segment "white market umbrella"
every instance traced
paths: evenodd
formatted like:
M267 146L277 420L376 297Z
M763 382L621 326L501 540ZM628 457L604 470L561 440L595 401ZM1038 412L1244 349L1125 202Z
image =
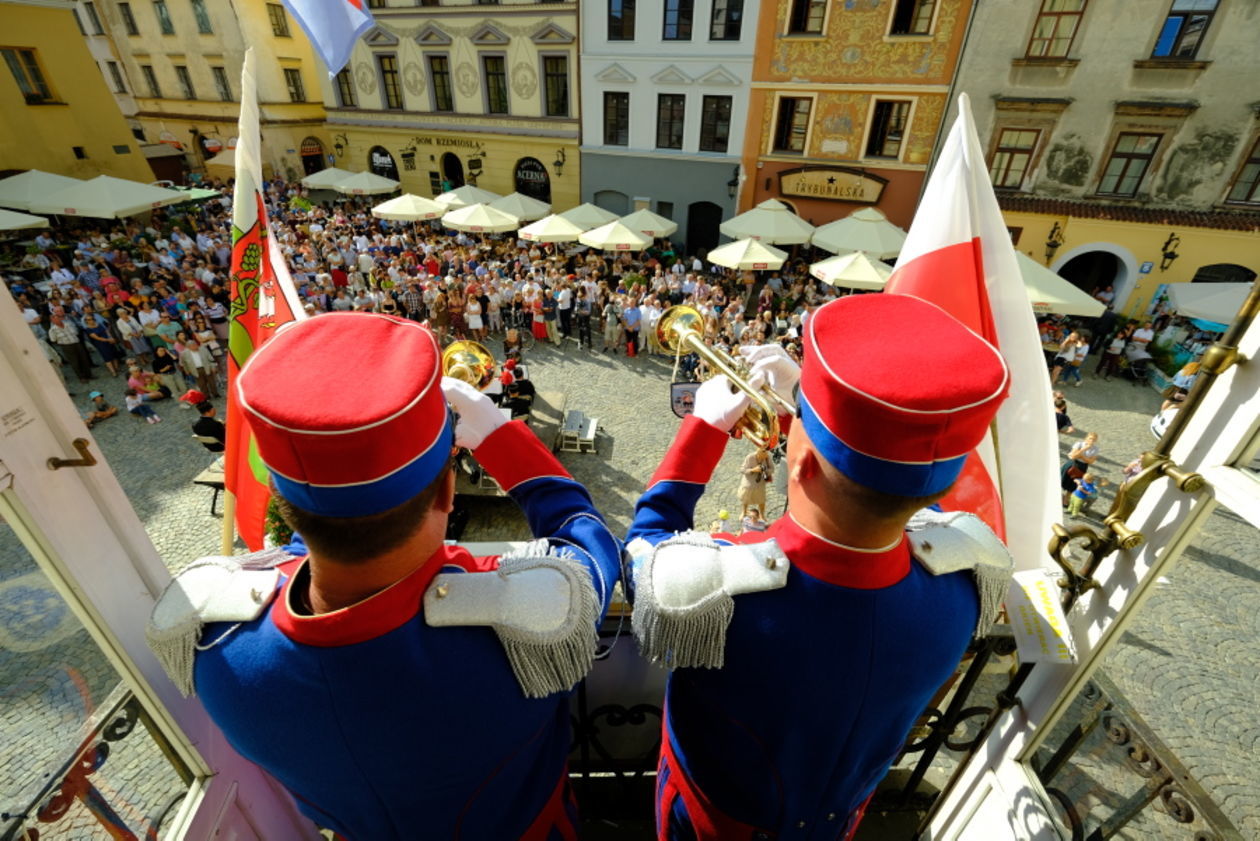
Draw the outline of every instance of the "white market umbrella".
M301 184L311 189L332 189L335 183L354 174L350 171L335 167L330 167L307 176L301 179ZM220 157L223 153L216 157Z
M653 238L668 237L677 231L678 224L645 208L626 215L621 218L622 223L633 230L639 231Z
M53 193L44 198L32 201L29 209L36 212L99 218L123 218L164 206L188 200L188 196L182 192L109 176L103 175L81 182Z
M480 233L489 233L516 230L521 221L513 215L481 203L471 205L448 211L442 217L442 224L447 227L462 231Z
M236 166L235 155L235 150L231 148L226 148L204 162L207 167L216 166L228 168L234 171Z
M365 171L348 176L335 182L331 187L338 192L349 195L373 195L393 192L398 189L401 182Z
M813 245L835 253L854 251L864 251L878 259L897 257L906 238L906 232L887 220L883 213L874 208L863 208L852 213L848 216L819 227L815 232L811 241Z
M410 194L404 194L373 207L371 213L378 218L397 221L419 221L439 218L448 209L431 199Z
M550 204L514 191L507 196L488 202L489 206L508 213L523 221L530 221L540 219L548 215L551 209Z
M894 270L883 262L871 259L863 252L857 251L816 262L810 266L810 275L832 286L860 289L882 289Z
M584 203L560 213L561 216L588 231L618 220L617 215L611 212L590 203Z
M49 221L44 217L0 209L0 230L12 230L49 227Z
M767 199L751 209L721 224L719 229L721 233L734 239L750 238L773 244L800 244L808 242L814 231L814 227L791 211L785 204L774 199Z
M29 170L22 173L0 180L0 206L24 210L28 210L32 202L59 191L85 182L80 179L49 173L38 170Z
M772 246L751 238L744 238L718 247L709 252L706 259L712 263L729 268L747 271L779 269L788 257L788 253Z
M646 235L630 229L619 220L614 218L611 222L583 233L578 238L579 242L593 248L611 251L638 251L644 249L652 243L652 239Z
M553 214L519 229L518 236L522 239L529 241L543 243L560 243L577 241L579 237L585 231L582 227L557 214Z
M449 210L480 203L489 204L501 198L499 194L469 185L464 185L460 187L437 196L434 200Z
M1021 252L1016 252L1016 258L1024 285L1034 312L1089 317L1097 317L1103 313L1105 305L1048 268Z
M1179 315L1190 318L1196 318L1227 325L1232 323L1252 286L1252 283L1191 283L1181 282L1169 284L1167 288L1171 304Z

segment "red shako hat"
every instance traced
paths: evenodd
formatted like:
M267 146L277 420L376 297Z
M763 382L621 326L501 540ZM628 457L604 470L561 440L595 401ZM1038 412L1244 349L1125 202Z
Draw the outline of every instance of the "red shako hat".
M280 495L297 507L327 517L359 517L380 513L410 500L434 480L450 458L454 427L441 387L441 354L430 330L412 321L378 314L342 312L291 323L251 355L238 378L238 396L264 462Z
M967 454L981 442L1009 389L1009 370L997 348L936 305L912 296L885 293L848 296L823 305L810 315L805 324L804 353L798 402L803 427L816 451L855 483L900 496L928 496L945 489L957 478Z

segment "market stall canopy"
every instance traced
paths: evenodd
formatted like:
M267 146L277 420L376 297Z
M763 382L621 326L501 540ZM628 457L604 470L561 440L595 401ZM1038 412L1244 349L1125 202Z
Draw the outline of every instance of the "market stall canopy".
M1034 312L1039 314L1050 313L1097 318L1105 309L1105 305L1057 274L1021 252L1015 252L1025 288Z
M0 230L14 230L32 228L41 228L50 226L48 220L44 217L0 209Z
M206 160L205 163L206 167L216 166L230 169L234 172L236 167L235 152L234 148L225 148L216 155Z
M578 238L579 242L593 248L611 251L639 251L650 245L652 241L650 237L626 227L619 219L614 218L611 222L583 233Z
M412 194L403 194L373 207L371 213L378 218L397 221L417 221L440 218L448 209L434 200Z
M617 215L611 212L590 203L584 203L560 213L561 216L588 231L610 223L618 219Z
M332 184L332 188L338 192L349 195L373 195L393 192L398 189L401 182L368 172L359 172L343 178Z
M551 209L550 204L514 191L507 196L489 202L489 206L515 216L524 221L538 220L548 215Z
M1195 318L1226 325L1232 323L1252 286L1250 283L1176 283L1168 285L1167 290L1171 304L1179 316Z
M722 223L719 229L721 233L734 239L750 238L773 244L798 244L807 243L814 232L814 227L791 211L785 204L774 199L767 199L748 211Z
M752 238L745 238L717 247L708 253L707 260L711 263L729 268L748 271L761 270L774 270L780 268L789 255L785 252Z
M32 201L29 209L36 212L99 218L121 218L131 216L163 206L185 201L189 198L182 192L104 175L86 181L82 181L53 193L44 198Z
M678 224L645 208L631 213L621 217L621 222L632 230L639 231L653 238L668 237L677 231Z
M199 201L206 200L217 197L221 195L220 191L204 188L185 186L175 186L171 188L184 194L184 201Z
M0 180L0 206L24 210L28 210L32 202L59 191L85 182L79 179L58 175L37 170L29 170L22 173Z
M557 214L553 214L519 229L518 234L520 238L528 241L544 243L560 243L577 241L579 237L584 231L582 227Z
M330 167L307 176L301 179L301 184L311 189L332 189L335 183L355 173L336 167Z
M434 200L449 210L480 203L489 204L501 198L499 194L469 185L465 185L437 196Z
M892 273L892 268L878 260L872 260L865 252L855 251L850 253L831 257L810 265L810 275L833 286L860 289L882 289Z
M887 220L883 213L874 208L863 208L852 213L848 216L819 227L815 232L811 241L813 245L835 253L854 251L863 251L878 259L897 257L906 238L906 232Z
M442 217L442 225L457 230L478 233L488 233L510 231L519 227L520 221L516 216L480 203L448 211Z

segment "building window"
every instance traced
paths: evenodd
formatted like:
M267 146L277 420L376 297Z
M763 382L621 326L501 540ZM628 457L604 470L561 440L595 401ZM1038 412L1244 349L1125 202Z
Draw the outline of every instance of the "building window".
M94 3L89 1L83 4L91 29L91 34L96 35L104 35L103 27Z
M702 100L702 112L699 145L699 151L726 153L728 147L732 100L731 96L704 96Z
M487 113L494 114L509 114L508 93L505 62L504 56L484 56L483 61L483 70L486 80L487 104Z
M612 146L628 146L629 112L629 92L604 92L604 144Z
M710 33L710 40L739 40L741 35L743 0L713 0Z
M936 5L935 0L897 0L893 14L892 24L890 30L890 35L925 35L930 34L933 14Z
M997 189L1020 189L1027 173L1033 152L1040 134L1040 130L1021 128L1001 129L996 150L989 170L993 186Z
M140 65L141 72L144 77L147 88L151 97L156 98L162 98L162 93L157 78L151 65Z
M440 6L440 0L417 0L417 5L423 7L436 7Z
M282 5L278 3L267 3L266 6L271 29L274 37L291 37L286 11Z
M114 90L114 92L122 94L127 92L125 82L120 67L116 61L108 60L107 65Z
M283 72L289 96L291 102L305 102L306 98L300 69L292 68L285 68Z
M119 2L118 8L126 33L130 36L134 36L138 35L138 28L129 2Z
M608 0L608 41L634 40L635 18L635 6L636 0Z
M891 158L899 158L910 109L910 101L877 101L874 108L871 127L866 148L866 157Z
M367 0L367 5L369 9L377 9L386 8L386 0Z
M1226 201L1232 203L1244 203L1253 204L1260 203L1260 139L1256 140L1228 195Z
M205 4L205 0L191 0L191 4L199 34L214 34Z
M552 117L569 117L569 86L567 56L561 55L543 56L543 62L545 97L545 115Z
M663 35L663 40L691 40L694 5L694 0L664 0Z
M1158 134L1126 133L1119 134L1111 156L1107 164L1098 188L1098 194L1131 197L1135 196L1142 180L1148 169L1162 136Z
M433 106L435 111L453 111L453 99L448 56L429 56L428 60L430 76L432 82Z
M229 80L224 67L218 66L212 66L211 69L215 84L217 93L222 101L233 101L233 96Z
M1173 0L1169 14L1160 31L1151 57L1194 60L1218 4L1218 0Z
M153 0L153 5L155 14L158 21L161 33L165 35L174 35L175 31L165 0Z
M336 76L336 86L338 98L340 106L350 108L357 107L357 102L353 80L350 69L347 67L338 72Z
M76 159L87 159L88 157L84 146L72 146L72 151Z
M793 0L790 13L788 30L790 34L822 34L826 8L826 0Z
M0 50L27 104L40 104L55 101L43 73L34 50L24 49L5 48Z
M1036 19L1027 52L1027 58L1062 58L1067 57L1086 5L1086 0L1042 0L1041 8Z
M175 65L174 69L183 99L188 100L196 100L195 90L192 83L190 75L186 66L179 65Z
M779 101L774 137L773 150L777 152L804 154L812 101L809 97L782 97Z
M658 110L656 147L663 149L682 149L685 114L685 96L674 94L659 94L658 99Z
M400 85L397 59L395 55L376 55L381 84L384 107L391 110L403 110L404 104Z

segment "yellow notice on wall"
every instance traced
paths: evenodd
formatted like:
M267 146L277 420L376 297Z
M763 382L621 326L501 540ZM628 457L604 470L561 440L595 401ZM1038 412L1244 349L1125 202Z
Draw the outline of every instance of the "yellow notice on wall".
M1006 603L1007 612L1017 644L1020 661L1024 663L1035 662L1073 664L1077 659L1075 648L1060 599L1061 590L1057 584L1060 573L1050 570L1028 570L1015 573Z

